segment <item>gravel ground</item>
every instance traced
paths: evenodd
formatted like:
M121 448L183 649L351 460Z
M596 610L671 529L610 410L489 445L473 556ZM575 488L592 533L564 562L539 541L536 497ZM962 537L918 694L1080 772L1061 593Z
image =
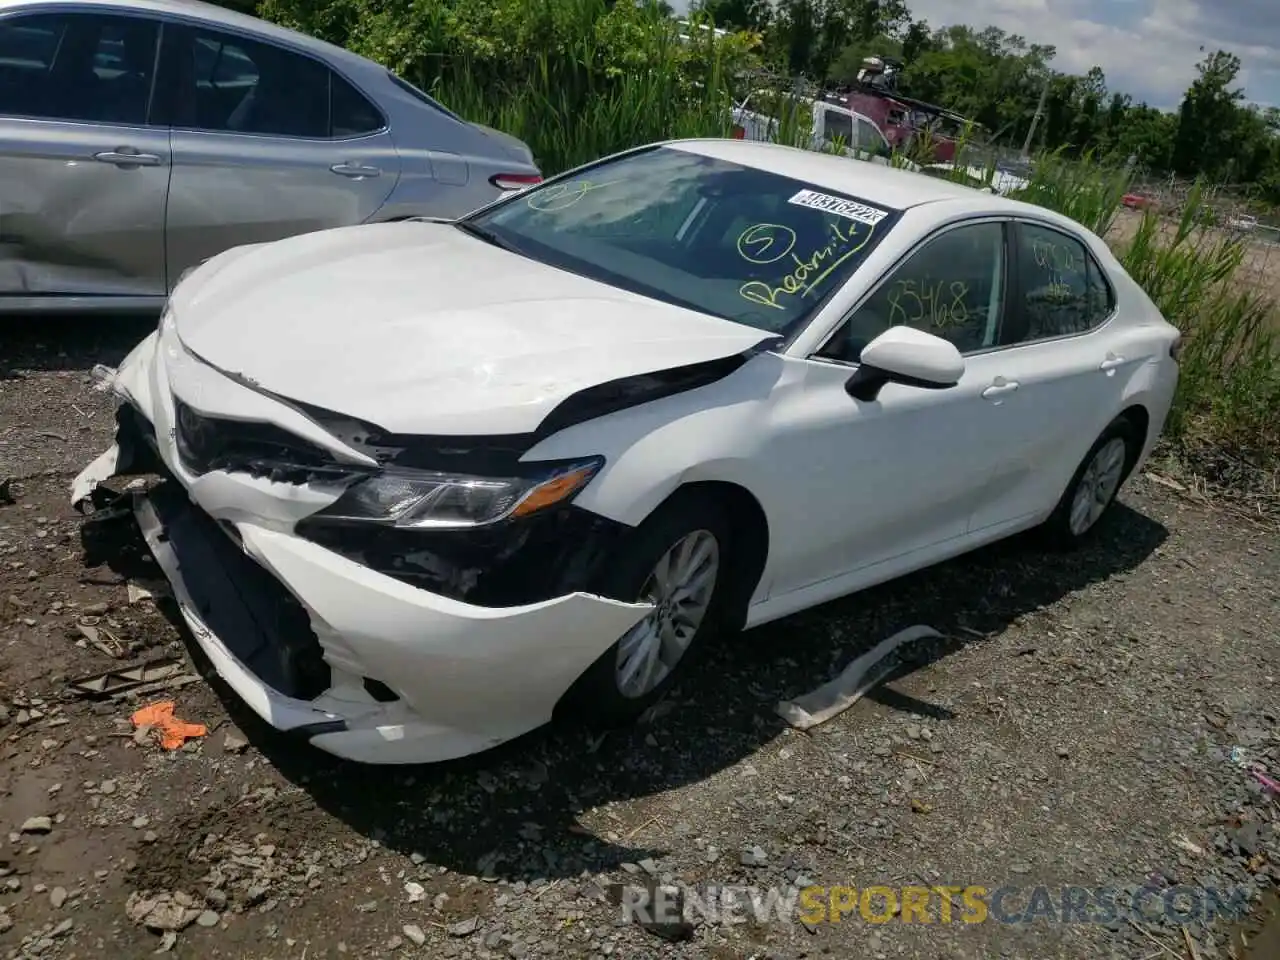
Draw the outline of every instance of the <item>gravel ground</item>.
M16 502L0 505L0 956L137 958L163 950L177 957L707 957L1279 958L1280 804L1230 758L1234 747L1280 771L1280 552L1276 528L1137 477L1094 546L1069 557L1045 555L1023 538L726 641L683 685L661 718L598 740L574 730L551 730L465 763L401 770L353 768L271 734L213 679L131 701L94 702L65 694L67 680L158 656L178 656L208 672L163 599L130 600L123 574L146 575L145 552L135 548L129 566L87 566L78 519L66 503L68 480L110 441L110 401L89 389L93 362L116 363L151 322L101 319L87 322L11 321L0 333L0 469ZM609 898L611 883L1010 886L1163 886L1243 887L1254 912L1249 920L1182 924L1149 916L1103 923L868 923L855 912L836 925L706 919L672 931L629 922ZM777 700L813 688L874 642L914 623L932 624L950 639L855 707L809 736L786 729L772 711ZM171 753L130 729L130 712L165 695L183 719L208 725L208 734Z

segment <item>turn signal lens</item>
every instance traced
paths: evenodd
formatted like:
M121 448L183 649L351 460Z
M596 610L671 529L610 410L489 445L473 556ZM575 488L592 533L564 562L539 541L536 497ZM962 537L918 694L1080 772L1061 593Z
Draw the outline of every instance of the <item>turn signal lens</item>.
M598 469L600 463L590 463L572 469L540 484L521 500L511 512L511 516L516 517L524 516L566 500L571 497L587 484Z

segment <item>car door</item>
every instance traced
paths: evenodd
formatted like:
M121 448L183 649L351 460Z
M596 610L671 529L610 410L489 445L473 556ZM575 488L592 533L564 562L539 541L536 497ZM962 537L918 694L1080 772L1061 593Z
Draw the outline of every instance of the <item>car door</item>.
M165 294L164 218L171 159L168 130L148 123L160 26L158 20L113 14L45 11L37 13L11 13L0 19L0 310L5 296L92 296L151 297Z
M1106 324L1117 308L1114 293L1083 241L1044 222L1016 221L1012 226L1010 300L999 349L974 362L971 369L985 381L995 426L987 453L992 471L986 497L973 518L974 531L1005 525L1017 526L1052 509L1087 451L1122 406L1126 367L1138 361Z
M872 402L853 399L844 389L866 344L893 325L906 324L948 339L967 355L995 345L1002 321L1005 281L1004 225L996 219L951 224L930 237L893 268L806 363L803 388L781 395L776 420L787 425L771 442L770 458L786 471L792 495L780 511L787 556L777 556L771 594L778 595L832 577L921 552L964 535L990 469L984 452L989 443L991 404L981 396L987 381L967 370L957 385L943 390L889 383Z
M163 61L168 114L172 122L173 170L166 227L170 287L184 269L233 246L279 239L306 232L364 222L379 209L398 181L399 160L382 113L361 91L327 64L301 52L236 33L185 25L168 32Z

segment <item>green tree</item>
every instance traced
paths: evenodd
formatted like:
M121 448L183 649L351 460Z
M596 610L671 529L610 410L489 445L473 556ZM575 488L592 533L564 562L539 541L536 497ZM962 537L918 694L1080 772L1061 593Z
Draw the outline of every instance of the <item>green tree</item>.
M1184 176L1208 175L1215 178L1226 170L1232 158L1231 142L1238 126L1239 105L1244 99L1243 91L1234 87L1241 68L1238 56L1218 50L1197 64L1197 76L1188 89L1180 107L1171 159L1174 170Z
M768 28L773 16L773 8L767 0L704 0L695 7L711 18L717 27L736 30L746 30L762 32Z

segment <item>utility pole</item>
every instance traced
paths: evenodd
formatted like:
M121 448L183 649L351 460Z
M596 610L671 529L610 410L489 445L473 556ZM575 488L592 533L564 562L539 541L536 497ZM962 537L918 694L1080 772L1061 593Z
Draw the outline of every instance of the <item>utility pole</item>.
M1050 72L1046 77L1036 110L1022 148L1022 159L1025 161L1029 159L1029 154L1035 131L1042 117L1052 75Z

